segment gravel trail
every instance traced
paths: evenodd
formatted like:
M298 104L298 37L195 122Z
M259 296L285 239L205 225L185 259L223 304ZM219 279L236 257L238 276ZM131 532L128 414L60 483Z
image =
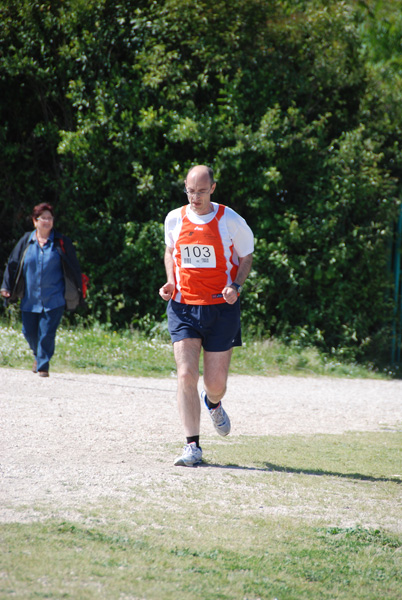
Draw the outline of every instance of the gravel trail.
M28 371L3 368L0 372L0 522L15 520L23 522L35 518L35 505L50 504L68 510L109 496L123 500L137 483L172 477L178 468L173 466L173 460L184 444L176 406L176 380L67 373L54 373L46 380ZM224 405L232 420L231 437L244 436L329 433L338 434L349 431L402 431L402 381L367 380L280 376L274 377L230 375ZM215 435L208 414L203 409L201 427L202 440ZM219 477L218 469L208 469L208 477ZM197 469L205 474L206 469Z

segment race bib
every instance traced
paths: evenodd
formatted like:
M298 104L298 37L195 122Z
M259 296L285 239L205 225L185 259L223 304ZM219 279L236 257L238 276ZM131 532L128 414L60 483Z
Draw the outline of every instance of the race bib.
M214 246L210 245L194 244L180 245L182 268L216 268L216 258Z

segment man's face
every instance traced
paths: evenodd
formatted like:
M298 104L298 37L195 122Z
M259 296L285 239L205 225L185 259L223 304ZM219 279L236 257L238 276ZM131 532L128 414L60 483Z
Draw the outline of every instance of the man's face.
M194 168L189 174L185 182L185 186L187 193L189 203L191 208L196 214L201 215L207 214L213 210L210 198L216 187L216 183L211 184L208 172L206 170Z

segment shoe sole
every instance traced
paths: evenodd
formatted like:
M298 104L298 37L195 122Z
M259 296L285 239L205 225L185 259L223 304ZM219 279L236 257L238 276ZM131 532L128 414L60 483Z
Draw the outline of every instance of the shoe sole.
M201 464L202 460L195 462L190 464L185 462L182 458L179 458L175 460L174 465L175 466L194 467L199 466L197 465Z
M228 435L230 433L231 429L231 425L230 420L226 413L225 413L227 418L229 421L228 429L229 430L225 431L221 428L223 426L216 425L211 415L210 411L209 410L210 417L213 425L216 431L220 436L224 437Z
M219 429L220 428L214 426L214 427L217 432L220 436L225 437L230 434L231 428L230 426L228 431L223 431Z

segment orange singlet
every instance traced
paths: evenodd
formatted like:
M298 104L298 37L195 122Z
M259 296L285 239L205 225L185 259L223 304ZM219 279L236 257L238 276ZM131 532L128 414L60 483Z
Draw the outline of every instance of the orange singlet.
M188 304L201 305L220 304L225 302L222 296L223 288L233 282L237 273L238 265L235 261L233 244L225 245L222 238L220 227L225 227L224 223L225 219L221 220L225 210L225 205L219 205L216 215L209 223L195 224L191 222L186 213L186 205L181 210L181 228L174 247L173 257L175 264L175 271L176 287L172 298L177 302Z

